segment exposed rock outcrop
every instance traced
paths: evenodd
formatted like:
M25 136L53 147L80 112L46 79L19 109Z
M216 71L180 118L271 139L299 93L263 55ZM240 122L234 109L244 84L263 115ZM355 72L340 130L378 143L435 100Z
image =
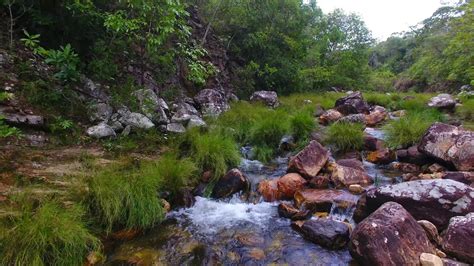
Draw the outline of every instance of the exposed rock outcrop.
M341 113L345 115L356 114L369 114L369 106L365 100L364 100L361 92L355 92L345 97L338 99L335 104L335 109Z

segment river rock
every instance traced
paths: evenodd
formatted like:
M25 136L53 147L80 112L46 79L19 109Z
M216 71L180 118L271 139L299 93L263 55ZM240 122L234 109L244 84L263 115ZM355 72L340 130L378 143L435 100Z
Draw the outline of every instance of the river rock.
M154 91L150 89L141 89L132 93L132 96L138 100L140 111L148 118L153 122L159 125L169 123L169 120L166 111L168 108L168 106L164 100L158 97Z
M447 226L450 218L454 216L465 215L470 212L474 212L474 188L468 186L459 182L447 179L435 179L431 180L420 180L405 182L393 185L387 185L371 190L367 192L367 207L369 212L376 209L384 203L391 201L398 202L418 220L427 220L433 223L439 228L443 228Z
M466 131L454 126L441 123L434 123L427 131L424 135L419 146L419 150L427 155L447 163L451 163L460 171L474 171L474 132L470 131Z
M464 183L465 184L470 185L474 183L474 172L453 172L447 171L449 172L435 173L439 175L439 178L445 179L449 179Z
M214 117L219 115L223 112L227 111L230 107L224 95L218 91L213 89L203 89L194 97L194 101L197 103L200 108L203 115L210 116L214 116Z
M344 115L338 111L334 109L330 109L328 110L320 116L319 117L319 123L325 125L335 122L342 118Z
M384 148L384 142L381 140L369 134L365 134L364 137L364 149L368 151L373 151L380 150Z
M442 246L443 250L452 255L464 261L469 263L474 264L474 211L464 216L460 216L452 217L449 222L447 229L443 232L442 237Z
M279 103L277 93L273 91L255 91L250 98L251 103L252 102L259 102L264 104L270 107L275 108L279 106Z
M280 203L278 206L278 210L279 216L286 218L288 218L294 220L304 220L308 219L311 215L312 213L308 210L299 210L288 204L284 203Z
M293 199L295 192L302 189L306 184L307 182L302 176L296 173L289 173L278 179L277 184L279 195L281 195L281 199Z
M439 246L441 242L441 239L439 235L438 230L434 224L426 220L419 220L418 222L419 226L420 224L425 231L430 241L437 246Z
M86 132L88 136L95 138L99 138L115 137L116 135L115 131L109 126L107 124L103 123L102 123L95 126L89 127Z
M335 104L335 109L344 115L357 114L369 114L369 105L364 100L361 92L355 92L345 97L338 99Z
M349 207L354 205L357 203L358 197L344 190L324 189L304 189L296 192L294 198L295 206L300 209L308 209L314 212L330 212L333 203L342 207Z
M418 150L418 146L412 146L407 149L401 149L396 151L397 160L401 162L411 163L419 165L423 165L428 163L431 161L429 157L423 153L422 153Z
M372 110L368 115L365 115L365 121L364 121L367 126L375 126L381 123L387 119L388 115L388 114L385 108L381 106L375 106Z
M278 189L278 182L277 178L272 180L264 180L258 184L258 191L262 196L265 201L270 202L276 201L282 197Z
M349 249L352 256L362 265L419 265L419 260L421 253L433 253L436 251L429 241L422 227L416 221L400 204L393 202L387 202L356 226L351 235Z
M384 148L368 153L367 158L366 158L369 162L377 164L388 164L396 160L396 153L387 148Z
M441 259L441 258L436 255L428 253L422 253L420 256L420 262L421 266L442 266L444 265L442 260Z
M89 119L92 123L97 122L103 122L107 123L111 117L113 113L113 109L109 104L105 103L94 103L96 104L92 104L89 108L90 116L89 114Z
M321 144L314 140L301 151L290 160L288 168L288 172L296 172L308 179L316 177L329 158L329 154L328 150L324 148Z
M367 173L363 167L364 166L359 166L359 161L352 159L346 160L341 160L336 163L329 163L328 170L331 171L331 179L337 188L344 187L348 187L351 185L357 184L363 186L369 185L373 182L371 178ZM341 165L341 161L345 165Z
M238 169L231 169L227 174L220 178L214 187L212 194L213 198L223 198L228 197L238 192L242 191L246 191L250 188L250 183L247 177Z
M434 107L440 109L451 109L455 108L456 104L456 102L452 96L448 94L440 94L430 99L429 103L428 101L428 106L430 107Z
M329 219L313 219L303 222L296 222L292 223L292 228L298 232L306 239L314 243L326 248L338 250L344 248L347 244L349 240L349 226L345 223Z
M323 189L328 188L331 181L329 176L325 175L319 175L310 179L308 184L310 188L319 189Z

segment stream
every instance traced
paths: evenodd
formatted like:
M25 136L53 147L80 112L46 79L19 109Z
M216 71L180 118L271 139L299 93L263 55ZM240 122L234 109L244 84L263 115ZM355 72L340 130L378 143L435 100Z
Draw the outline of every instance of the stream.
M245 200L236 195L229 199L218 200L198 197L194 206L169 213L165 222L159 226L134 239L118 244L109 257L109 265L127 265L131 263L142 265L262 265L275 264L298 265L349 265L351 257L347 249L336 251L325 249L306 240L290 227L291 220L279 217L277 207L280 202L267 203L262 201L255 192L259 182L265 179L278 178L286 173L288 157L275 159L270 166L265 166L259 162L243 159L240 169L251 181L252 196ZM396 182L401 174L364 161L364 166L369 174L375 179L375 185L379 185ZM334 204L328 218L343 221L347 221L353 224L352 217L354 206L350 206L346 209L342 209ZM379 130L371 129L369 133L381 138L383 134Z

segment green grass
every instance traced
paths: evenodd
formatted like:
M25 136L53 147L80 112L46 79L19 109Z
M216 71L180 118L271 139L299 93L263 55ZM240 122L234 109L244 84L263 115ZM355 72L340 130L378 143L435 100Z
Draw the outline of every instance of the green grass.
M162 181L162 177L158 171L159 167L154 163L141 163L132 161L127 163L113 165L104 170L96 172L90 180L90 197L89 202L91 210L98 217L99 223L103 225L108 233L115 228L148 228L162 221L164 214L162 203L158 197L157 192Z
M311 133L316 127L315 119L314 118L310 112L301 112L296 114L291 118L290 123L290 130L296 142L306 141L305 140L309 137Z
M143 170L148 171L152 171L146 175L151 175L158 174L160 177L160 190L171 192L175 196L179 191L179 190L186 186L194 183L194 179L197 168L193 162L188 158L178 159L176 155L172 153L167 153L162 156L157 162L154 168L148 167Z
M408 147L417 143L420 141L422 136L426 131L434 122L442 120L442 116L439 112L435 110L430 109L422 112L418 111L411 111L405 116L397 120L393 120L386 124L383 128L387 137L386 142L389 147L394 149L397 148L403 148Z
M457 107L456 112L457 115L462 119L468 121L474 121L474 99L467 99L463 101L462 102L462 106Z
M100 248L100 241L88 231L84 221L85 210L80 206L76 205L66 209L60 206L57 202L52 201L48 201L40 204L35 210L32 206L23 207L19 216L11 218L7 224L13 224L10 228L2 228L0 239L1 265L84 265L85 259L89 252L99 250Z
M363 139L364 135L364 126L360 124L356 123L337 122L330 125L327 129L325 142L334 146L339 150L343 151L354 150L358 150L362 148L364 141Z
M325 109L330 109L334 107L336 100L344 96L344 93L326 92L322 92L318 93L303 93L293 94L289 96L283 97L279 97L283 108L298 109L302 108L306 105L310 105L314 108L318 104ZM309 104L304 102L308 100L312 102Z

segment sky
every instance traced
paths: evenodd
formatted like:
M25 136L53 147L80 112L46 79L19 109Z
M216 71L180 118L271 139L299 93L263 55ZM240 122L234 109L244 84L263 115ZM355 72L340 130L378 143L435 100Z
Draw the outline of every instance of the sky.
M322 9L324 13L328 13L337 8L341 8L347 12L353 12L359 14L365 22L368 27L372 32L373 36L380 41L383 41L393 33L409 30L409 27L415 25L420 22L429 17L442 5L450 2L450 0L317 0L318 6Z

